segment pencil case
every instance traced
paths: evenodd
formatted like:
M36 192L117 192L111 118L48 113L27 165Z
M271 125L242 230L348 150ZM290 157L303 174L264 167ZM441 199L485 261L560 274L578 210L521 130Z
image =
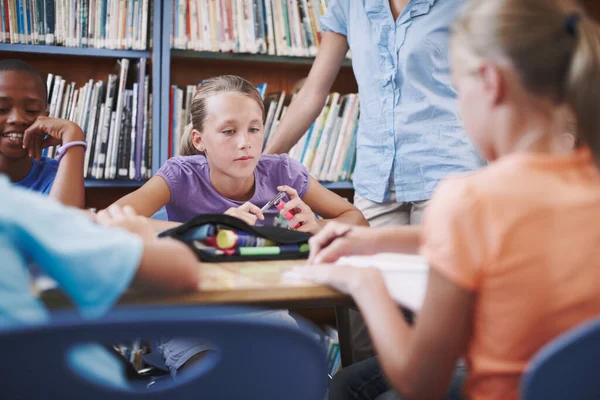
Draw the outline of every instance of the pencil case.
M170 237L185 243L193 250L199 260L206 262L227 262L273 260L303 259L308 258L308 241L312 234L273 226L251 226L237 218L222 214L201 214L175 228L161 232L158 237ZM245 233L269 243L269 249L258 247L254 250L247 247L242 247L246 250L245 254L240 254L238 248L221 254L218 248L210 248L205 242L215 235L219 230L228 230Z

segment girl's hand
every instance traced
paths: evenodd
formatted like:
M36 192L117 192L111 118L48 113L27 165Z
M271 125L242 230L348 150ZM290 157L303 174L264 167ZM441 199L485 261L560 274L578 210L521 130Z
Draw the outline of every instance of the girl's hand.
M261 211L258 207L249 202L245 202L242 206L235 208L233 207L227 210L224 214L238 218L245 222L249 225L255 225L257 219L264 220L264 216Z
M288 223L290 229L295 229L300 224L297 230L302 232L317 233L321 228L316 216L309 206L301 199L295 189L286 185L277 186L277 190L286 193L290 199L280 211L281 216L290 211L295 215Z
M298 277L323 285L329 286L345 294L355 295L369 287L374 287L380 289L386 287L380 271L375 268L359 268L347 266L328 264L312 266L302 266L296 267L292 270Z
M368 241L372 236L372 232L369 232L370 228L360 227L344 224L333 221L326 224L324 228L314 236L309 239L310 251L308 262L310 264L331 263L343 256L366 254L370 254L369 248L373 248Z
M68 120L43 116L39 116L31 126L25 130L23 140L23 148L28 149L29 157L34 158L39 161L43 149L52 146L60 144L65 144L69 142L84 140L84 133L78 125Z
M156 240L156 234L149 219L142 216L137 215L134 209L130 206L121 207L121 206L114 204L108 208L97 213L95 220L98 224L110 227L117 227L125 229L131 233L138 235L146 242Z

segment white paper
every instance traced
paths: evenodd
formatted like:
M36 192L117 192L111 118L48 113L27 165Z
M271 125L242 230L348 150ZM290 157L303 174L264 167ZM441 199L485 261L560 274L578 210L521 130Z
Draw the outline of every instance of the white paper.
M422 306L426 291L428 272L429 268L424 258L418 255L414 255L391 253L383 253L370 256L357 256L343 257L338 260L336 264L358 267L374 267L379 269L382 273L388 291L393 299L399 304L413 311L418 311Z

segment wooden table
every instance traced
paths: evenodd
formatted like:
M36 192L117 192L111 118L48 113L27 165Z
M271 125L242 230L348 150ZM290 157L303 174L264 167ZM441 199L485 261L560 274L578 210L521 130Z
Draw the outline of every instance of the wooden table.
M260 306L272 308L282 308L335 307L340 347L342 366L352 364L351 338L348 313L348 306L353 304L351 298L330 288L308 282L285 280L282 274L295 266L305 262L301 261L270 261L248 262L212 263L197 264L203 277L198 291L178 294L161 294L132 290L123 295L119 301L120 305L214 305L218 304ZM53 308L63 307L69 303L67 298L57 289L42 292L41 298L48 307Z

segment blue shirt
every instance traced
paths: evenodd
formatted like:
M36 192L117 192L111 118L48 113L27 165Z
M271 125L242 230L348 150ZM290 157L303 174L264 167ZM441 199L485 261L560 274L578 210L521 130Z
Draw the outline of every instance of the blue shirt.
M58 169L58 162L54 159L46 157L42 157L40 161L32 160L32 167L30 172L23 180L14 183L17 185L46 195L49 195L53 183Z
M78 307L81 314L87 318L97 317L106 312L128 287L138 267L142 253L142 241L124 230L104 228L94 223L82 213L63 206L55 201L13 186L5 176L0 176L0 330L23 324L41 324L49 321L49 314L39 299L32 294L28 265L33 262L50 277L54 279ZM126 385L121 364L98 346L88 345L73 353L72 361L95 379L122 386Z
M388 0L330 0L327 13L321 20L324 29L345 35L353 56L352 63L359 90L360 110L357 145L357 161L353 178L356 194L375 202L390 201L390 177L393 173L397 202L428 200L439 180L449 175L482 167L483 162L464 132L457 111L456 93L451 84L449 53L449 27L464 1L460 0L410 0L396 21L393 20Z

